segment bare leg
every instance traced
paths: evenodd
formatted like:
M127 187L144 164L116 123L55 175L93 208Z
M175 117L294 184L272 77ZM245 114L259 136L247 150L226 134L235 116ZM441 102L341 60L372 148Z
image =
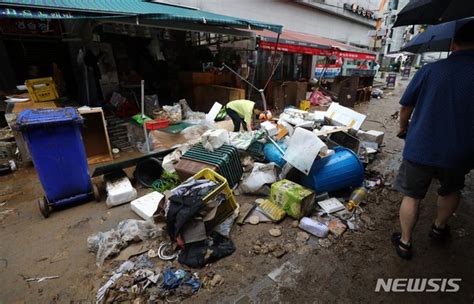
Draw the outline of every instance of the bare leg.
M413 230L418 219L418 211L420 200L405 196L402 201L399 214L400 218L401 230L401 237L400 241L405 244L410 244L411 239Z
M434 223L436 227L443 229L445 226L448 220L456 210L459 204L460 199L460 195L459 190L446 196L438 196L437 205L438 205L437 212L437 216Z

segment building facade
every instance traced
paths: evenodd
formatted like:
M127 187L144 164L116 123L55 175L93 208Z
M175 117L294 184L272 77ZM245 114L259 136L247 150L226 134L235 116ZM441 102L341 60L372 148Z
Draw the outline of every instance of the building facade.
M404 26L393 28L392 27L396 19L396 16L401 9L410 1L408 0L391 0L388 4L384 14L384 28L390 29L383 45L382 53L386 54L399 52L403 45L412 37L415 32L415 28L412 26Z
M369 37L368 32L375 29L375 15L379 5L379 0L241 0L237 1L233 0L160 0L164 2L178 5L189 6L216 13L280 24L287 30L316 35L329 38L358 47L373 48L373 40Z

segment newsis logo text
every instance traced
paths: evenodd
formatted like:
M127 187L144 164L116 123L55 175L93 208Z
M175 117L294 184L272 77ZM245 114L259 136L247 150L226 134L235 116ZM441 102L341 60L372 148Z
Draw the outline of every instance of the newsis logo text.
M460 289L461 278L389 278L385 279L379 278L376 283L375 292L400 292L398 293L407 292L433 292L442 292L451 293L458 292Z

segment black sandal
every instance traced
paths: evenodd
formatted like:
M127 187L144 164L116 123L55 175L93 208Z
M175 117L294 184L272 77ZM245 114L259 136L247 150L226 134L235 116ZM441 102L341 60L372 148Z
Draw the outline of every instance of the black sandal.
M395 247L397 255L400 257L407 260L412 258L412 245L410 244L408 245L401 242L401 233L397 232L394 232L391 237L392 243Z
M440 228L438 227L434 224L432 224L431 229L429 233L429 236L434 240L439 241L443 241L447 240L450 236L450 227L447 225L446 224L444 228Z

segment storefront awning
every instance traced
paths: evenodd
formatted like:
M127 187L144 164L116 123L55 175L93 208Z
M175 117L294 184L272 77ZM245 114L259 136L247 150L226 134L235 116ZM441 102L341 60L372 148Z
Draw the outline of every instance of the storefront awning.
M0 0L0 18L25 18L48 19L61 19L115 17L136 17L140 19L149 20L199 24L229 27L243 29L266 30L277 33L281 32L282 26L268 23L216 14L191 8L183 7L143 0Z
M261 37L260 47L263 49L274 50L276 46L278 51L293 53L297 53L313 55L326 56L335 55L339 57L366 60L375 60L377 55L367 50L342 43L331 39L318 36L290 31L283 31L281 34L277 44L277 34L269 31L261 30L263 31L254 31L256 35Z

